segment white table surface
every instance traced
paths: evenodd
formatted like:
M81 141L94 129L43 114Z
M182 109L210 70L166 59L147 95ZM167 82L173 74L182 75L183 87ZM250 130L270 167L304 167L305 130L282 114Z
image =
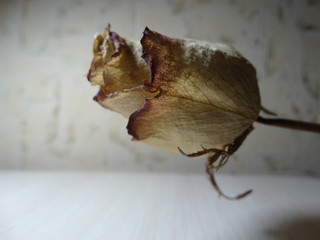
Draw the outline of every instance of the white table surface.
M221 187L227 194L235 194L253 187L254 192L243 200L231 201L219 198L208 181L205 175L144 173L101 173L79 172L12 172L1 171L0 176L0 240L32 239L69 239L152 240L185 240L231 240L262 240L266 239L279 240L311 240L320 239L320 179L300 177L250 176L238 176L216 175Z

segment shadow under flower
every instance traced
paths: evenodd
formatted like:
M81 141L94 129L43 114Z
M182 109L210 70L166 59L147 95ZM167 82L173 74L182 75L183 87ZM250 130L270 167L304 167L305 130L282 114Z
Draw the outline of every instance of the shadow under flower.
M308 217L302 217L298 219L289 219L281 224L275 227L276 228L269 229L266 231L266 235L267 235L273 238L271 239L278 240L319 240L320 238L320 216L316 216L312 217Z

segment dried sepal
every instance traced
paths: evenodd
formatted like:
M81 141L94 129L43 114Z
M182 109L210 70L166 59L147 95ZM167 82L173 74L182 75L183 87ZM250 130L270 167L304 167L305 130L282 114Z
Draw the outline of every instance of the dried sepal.
M206 172L208 176L211 183L216 190L220 196L222 196L227 199L232 200L237 200L242 198L246 196L252 192L252 190L247 191L234 197L231 197L225 194L220 188L215 179L214 172L218 170L226 164L230 156L237 151L251 131L254 130L252 126L247 129L231 143L225 146L224 150L211 148L212 149L207 149L202 146L202 150L191 154L187 154L179 148L180 153L188 157L197 157L207 155Z

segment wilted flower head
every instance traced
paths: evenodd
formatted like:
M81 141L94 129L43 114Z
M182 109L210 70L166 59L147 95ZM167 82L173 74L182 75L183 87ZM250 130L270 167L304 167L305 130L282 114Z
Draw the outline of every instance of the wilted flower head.
M94 57L88 75L88 81L100 86L100 90L94 98L99 104L106 108L121 114L129 119L127 127L129 134L136 140L173 152L179 152L190 157L208 156L207 167L207 172L213 185L220 195L230 199L239 199L251 192L248 191L233 198L223 195L214 178L213 170L222 167L231 155L237 150L250 132L254 121L270 125L320 133L320 124L310 123L285 119L267 119L259 116L260 109L270 114L267 110L261 107L255 69L249 62L231 47L223 44L215 44L194 40L176 39L165 36L146 28L141 39L141 44L124 39L117 34L110 31L109 25L103 34L95 37L93 49Z
M101 106L121 114L129 119L127 127L129 133L134 139L171 152L182 153L190 157L205 155L209 156L207 170L216 189L223 195L214 180L211 170L223 166L229 156L235 152L252 129L252 124L258 117L260 109L260 99L255 70L251 64L230 46L193 40L176 39L165 36L145 28L140 44L124 39L117 34L110 31L109 25L103 34L95 37L93 49L94 57L88 75L88 80L94 84L100 85L100 91L94 98ZM213 165L217 160L219 165Z
M218 149L223 150L245 131L251 127L253 122L257 119L260 108L260 99L255 70L251 64L231 47L221 44L213 44L205 42L170 38L146 28L141 39L141 45L122 38L107 27L103 35L95 36L93 51L94 57L88 76L89 81L100 86L100 91L94 99L104 107L120 113L129 119L127 127L129 134L136 140L173 152L179 152L179 148L189 153L194 153L207 149Z

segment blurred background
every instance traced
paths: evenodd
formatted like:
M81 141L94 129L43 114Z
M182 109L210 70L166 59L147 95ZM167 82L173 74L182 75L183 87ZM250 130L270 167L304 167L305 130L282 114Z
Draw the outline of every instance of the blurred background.
M153 0L97 0L93 1L71 0L0 0L0 6L0 108L1 112L0 127L0 169L33 170L86 170L184 172L199 173L204 171L204 159L190 159L183 156L170 154L138 142L131 142L126 129L127 120L117 114L102 108L92 99L98 90L85 79L92 59L92 50L93 35L102 32L109 22L113 30L125 38L140 40L143 31L146 26L165 35L181 38L191 38L213 42L224 42L232 45L256 66L263 106L283 117L315 122L319 122L320 110L320 47L320 2L316 0L265 0L169 0L165 1ZM320 175L320 136L315 134L288 130L264 126L257 123L254 130L240 149L220 172L229 173L254 174L279 174Z

